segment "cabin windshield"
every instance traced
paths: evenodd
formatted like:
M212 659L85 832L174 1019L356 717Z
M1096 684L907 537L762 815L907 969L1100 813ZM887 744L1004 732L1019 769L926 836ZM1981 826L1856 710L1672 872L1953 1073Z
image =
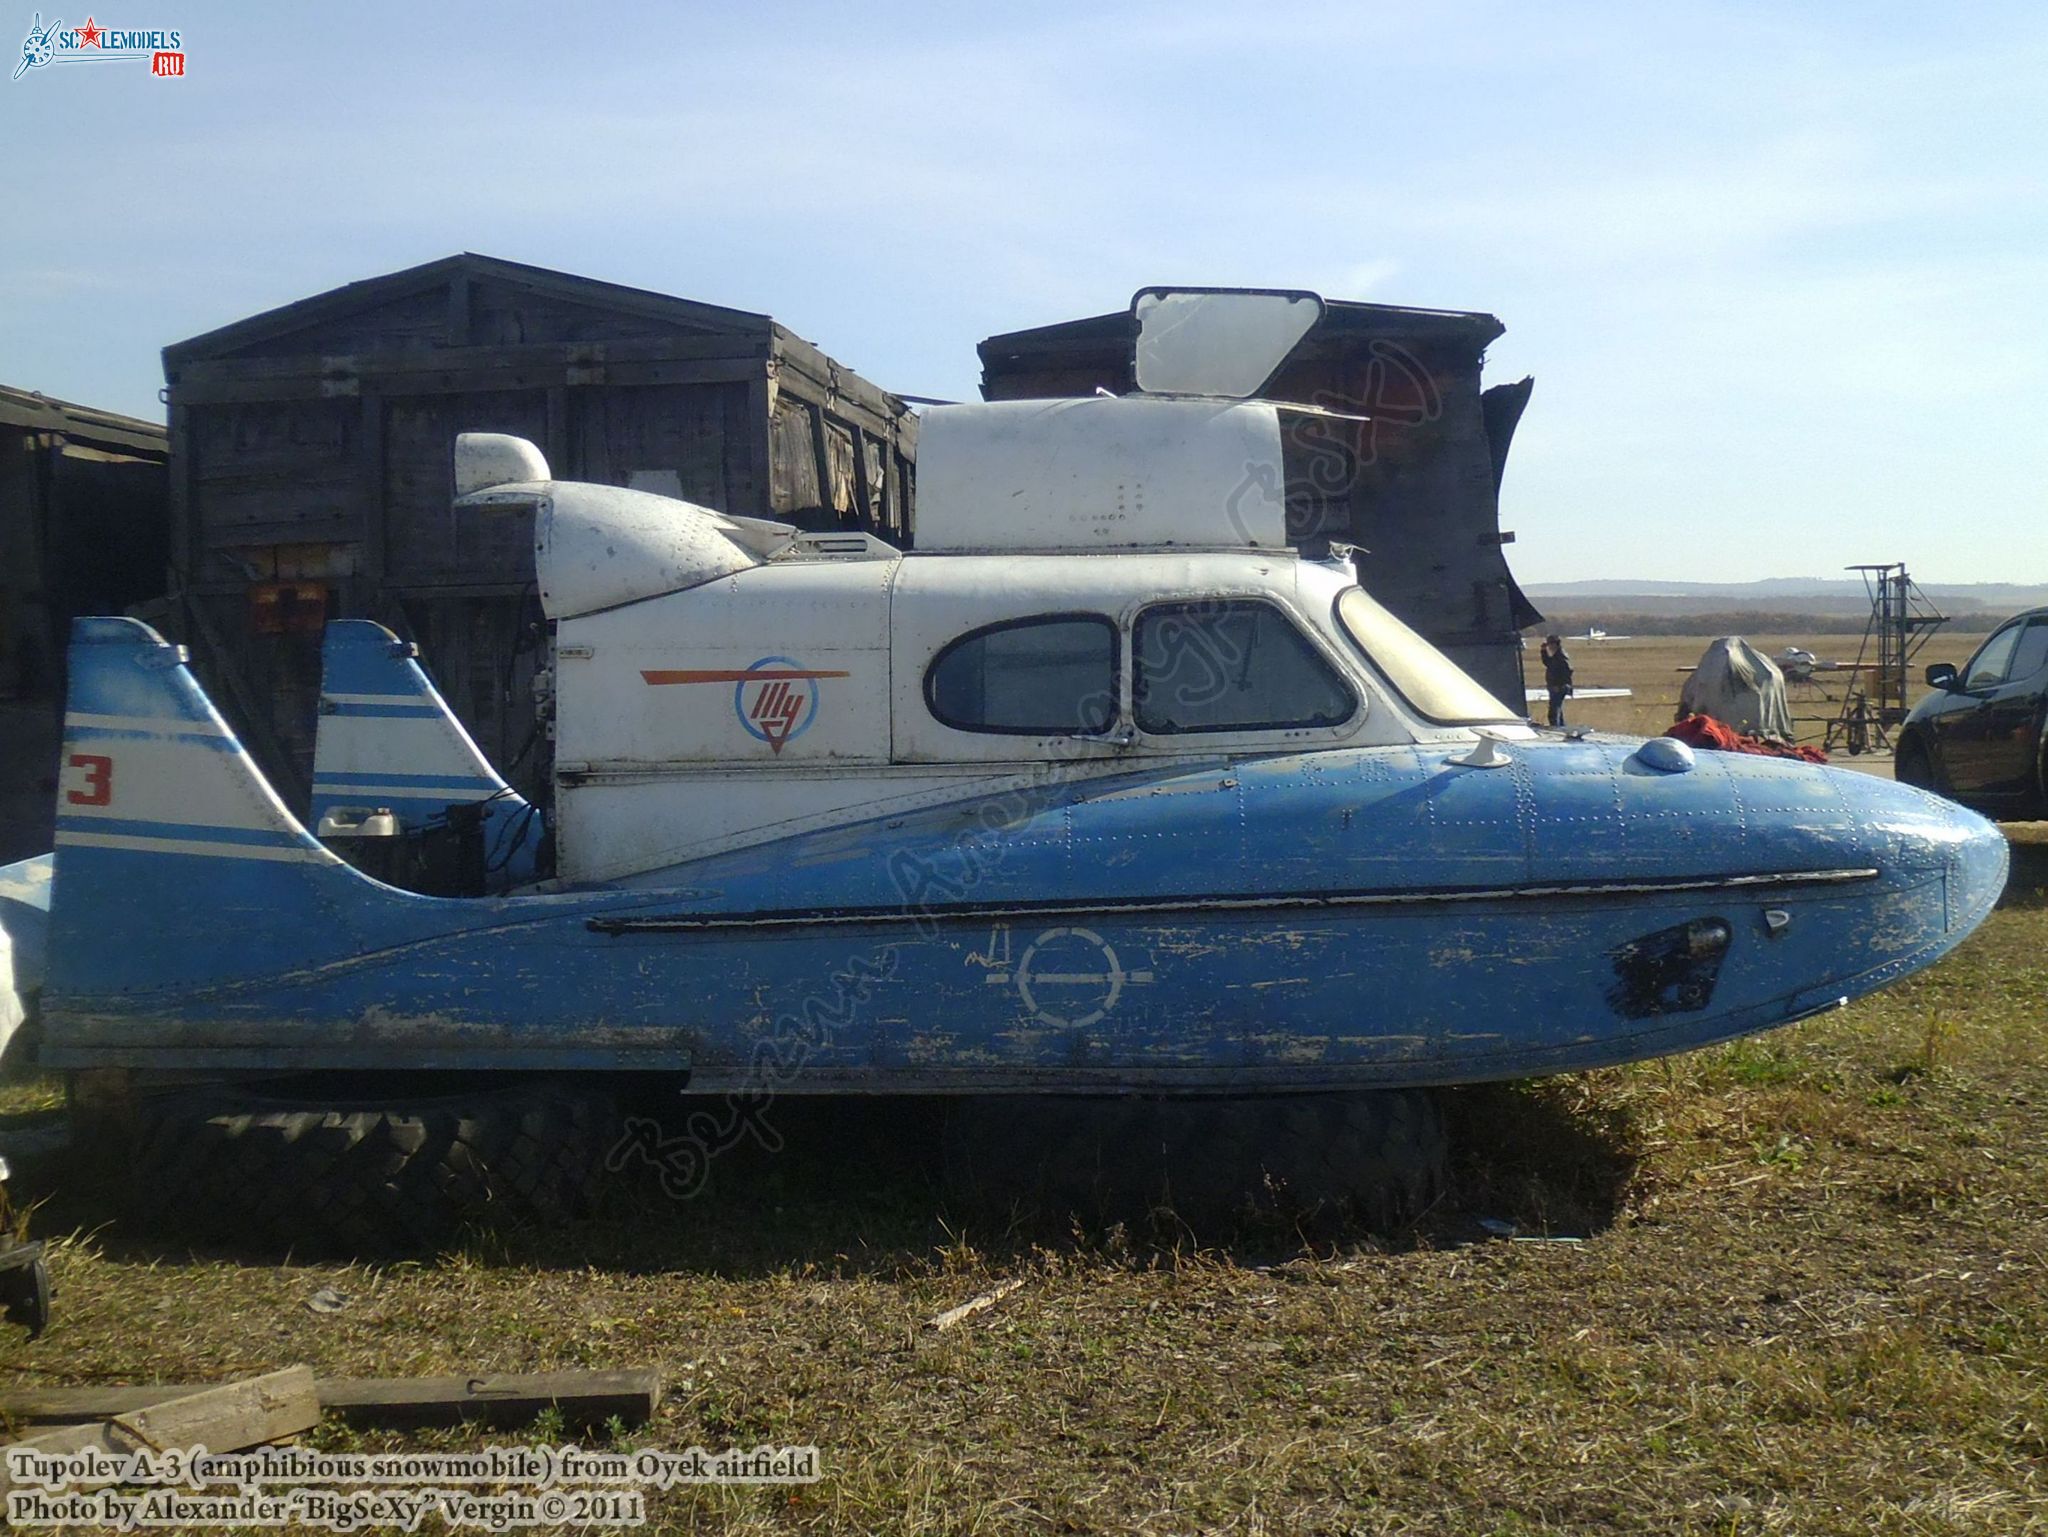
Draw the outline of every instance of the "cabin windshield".
M1339 595L1335 605L1340 627L1412 709L1436 724L1469 724L1519 722L1525 717L1507 708L1443 654L1364 591L1355 585Z

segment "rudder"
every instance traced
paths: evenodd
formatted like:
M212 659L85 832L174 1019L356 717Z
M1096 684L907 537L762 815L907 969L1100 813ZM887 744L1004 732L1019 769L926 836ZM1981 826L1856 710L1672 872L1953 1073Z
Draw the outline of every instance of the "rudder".
M327 625L323 645L323 680L315 749L312 813L316 827L347 825L374 811L389 811L409 834L417 835L463 814L458 808L479 807L487 889L500 890L534 878L543 830L540 814L498 774L425 673L415 647L372 620L338 620Z

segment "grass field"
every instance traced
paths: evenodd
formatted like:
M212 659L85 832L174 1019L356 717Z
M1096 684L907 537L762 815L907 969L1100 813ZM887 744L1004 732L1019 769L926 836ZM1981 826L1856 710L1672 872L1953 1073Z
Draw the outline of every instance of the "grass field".
M1184 1231L1016 1231L952 1218L937 1196L935 1117L919 1107L775 1108L789 1150L729 1154L704 1195L681 1205L622 1181L596 1221L564 1232L487 1234L430 1262L371 1268L200 1253L123 1227L104 1186L62 1163L30 1176L59 1289L55 1326L33 1346L9 1338L0 1367L21 1384L213 1379L305 1361L326 1375L374 1375L660 1365L672 1389L662 1416L627 1445L818 1444L827 1477L802 1490L684 1490L653 1498L658 1530L882 1532L2000 1534L2048 1531L2048 1041L2048 826L2014 827L2015 876L2002 909L1948 962L1842 1013L1687 1058L1447 1096L1456 1138L1454 1189L1417 1226L1391 1235ZM1655 677L1672 642L1580 646L1582 679ZM545 1422L522 1434L318 1432L330 1447L477 1444L554 1435ZM929 1318L1010 1279L1022 1287L952 1331L933 1333ZM12 1129L51 1115L53 1089L9 1090ZM308 1308L322 1287L349 1299L339 1313Z
M1644 636L1602 641L1568 641L1580 687L1627 687L1634 690L1633 698L1573 701L1568 707L1568 721L1600 729L1654 735L1671 722L1685 675L1678 669L1696 664L1709 639L1701 637ZM1788 690L1801 741L1819 742L1824 733L1823 719L1837 712L1851 674L1820 675L1820 687L1792 685ZM1763 634L1745 637L1756 647L1774 658L1786 646L1799 646L1824 659L1845 663L1855 662L1859 637L1851 635ZM1923 695L1925 663L1937 661L1965 662L1986 635L1943 630L1935 635L1909 669L1909 698L1916 701ZM1532 648L1525 664L1532 687L1540 682L1540 668Z

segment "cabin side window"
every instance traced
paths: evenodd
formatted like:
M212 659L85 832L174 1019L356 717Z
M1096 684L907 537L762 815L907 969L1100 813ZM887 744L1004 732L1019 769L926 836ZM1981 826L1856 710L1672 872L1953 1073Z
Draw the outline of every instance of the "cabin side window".
M1154 605L1140 612L1133 631L1133 704L1137 724L1146 733L1165 734L1340 726L1352 717L1359 703L1351 687L1284 613L1268 603L1254 600L1208 600Z
M931 715L943 724L961 731L1043 736L1102 734L1110 730L1117 718L1119 639L1116 624L1101 615L1054 614L990 625L953 640L933 661L925 677L925 696Z

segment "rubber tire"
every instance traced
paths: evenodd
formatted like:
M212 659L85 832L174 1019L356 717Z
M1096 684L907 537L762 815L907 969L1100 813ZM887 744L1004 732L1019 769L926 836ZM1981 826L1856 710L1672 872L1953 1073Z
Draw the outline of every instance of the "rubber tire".
M951 1108L944 1136L948 1196L971 1210L1125 1222L1166 1210L1197 1226L1232 1220L1328 1221L1349 1218L1385 1231L1411 1221L1441 1195L1446 1177L1446 1141L1437 1103L1425 1090L1384 1090L1223 1098L1004 1096L963 1100Z
M479 1220L556 1223L588 1213L601 1180L617 1113L606 1094L537 1084L466 1095L319 1106L213 1091L138 1102L134 1132L138 1216L201 1238L373 1256L435 1253Z
M1939 794L1930 754L1925 744L1917 737L1909 737L1902 740L1894 754L1894 777L1897 782Z

